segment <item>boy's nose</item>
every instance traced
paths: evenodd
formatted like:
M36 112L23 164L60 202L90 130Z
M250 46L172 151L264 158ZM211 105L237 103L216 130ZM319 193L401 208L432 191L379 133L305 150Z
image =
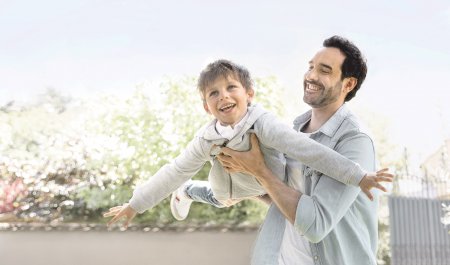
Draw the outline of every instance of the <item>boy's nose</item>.
M221 95L220 97L220 101L221 100L229 98L229 93L227 92L223 92L219 95Z

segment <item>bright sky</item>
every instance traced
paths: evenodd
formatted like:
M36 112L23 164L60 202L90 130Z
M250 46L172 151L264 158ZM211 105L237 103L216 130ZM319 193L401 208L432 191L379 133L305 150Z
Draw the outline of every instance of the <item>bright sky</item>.
M254 76L276 75L285 87L289 118L306 108L302 101L301 82L309 60L321 46L323 39L336 34L349 38L360 47L368 59L369 73L365 83L352 104L363 106L389 117L392 125L392 139L421 155L426 155L435 150L445 137L450 137L450 86L446 82L450 75L450 4L449 0L347 1L274 1L257 0L247 1L210 1L92 0L62 1L58 0L22 1L0 0L0 105L12 100L27 100L51 87L75 97L105 92L128 94L140 82L158 79L163 76L196 76L207 63L218 58L228 58L248 67Z

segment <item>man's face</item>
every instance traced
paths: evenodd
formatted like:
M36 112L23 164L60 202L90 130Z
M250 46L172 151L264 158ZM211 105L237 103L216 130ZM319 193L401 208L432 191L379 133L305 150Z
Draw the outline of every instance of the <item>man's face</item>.
M349 92L343 92L343 82L341 79L341 67L346 55L341 53L339 49L335 48L324 48L317 53L311 60L309 63L309 68L304 77L304 96L303 98L304 102L314 108L319 108L324 107L332 103L342 104L344 102L346 94Z

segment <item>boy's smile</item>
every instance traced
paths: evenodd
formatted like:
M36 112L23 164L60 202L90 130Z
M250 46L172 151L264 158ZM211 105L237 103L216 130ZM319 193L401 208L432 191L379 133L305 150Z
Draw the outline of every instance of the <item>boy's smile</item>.
M219 108L219 111L226 112L228 112L232 110L236 105L237 104L229 103L231 104L227 104L224 106Z
M228 125L233 126L239 122L246 114L248 105L251 101L254 95L254 92L252 88L245 89L239 80L230 75L226 77L220 77L214 81L211 85L206 88L204 94L204 106L205 110L219 120L222 125Z

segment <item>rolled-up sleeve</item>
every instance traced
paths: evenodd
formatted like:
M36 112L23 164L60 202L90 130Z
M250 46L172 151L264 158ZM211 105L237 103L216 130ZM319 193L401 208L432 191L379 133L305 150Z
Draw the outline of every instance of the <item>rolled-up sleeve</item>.
M297 231L305 236L310 242L315 243L320 242L336 225L346 213L355 201L361 191L359 187L344 184L318 172L314 172L313 178L316 178L316 183L310 195L302 195L297 206L295 225ZM373 143L369 136L363 133L353 131L347 135L342 137L335 147L336 151L344 156L357 163L367 170L375 170L375 155Z

